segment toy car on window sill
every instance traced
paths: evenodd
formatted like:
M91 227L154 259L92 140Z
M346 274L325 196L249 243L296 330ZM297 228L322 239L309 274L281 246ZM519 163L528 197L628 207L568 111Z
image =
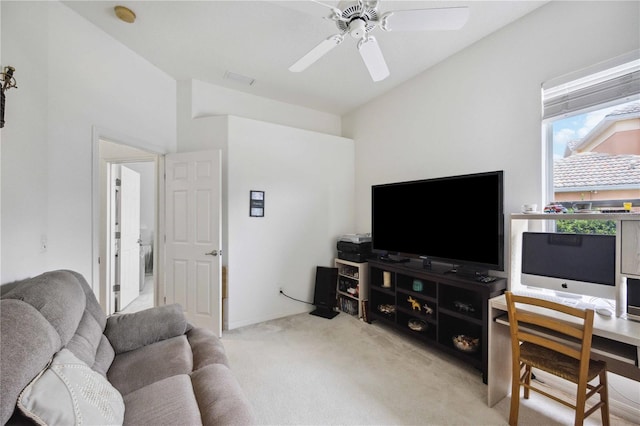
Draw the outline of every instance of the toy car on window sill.
M544 207L544 213L567 213L568 210L562 204L556 203L552 203Z

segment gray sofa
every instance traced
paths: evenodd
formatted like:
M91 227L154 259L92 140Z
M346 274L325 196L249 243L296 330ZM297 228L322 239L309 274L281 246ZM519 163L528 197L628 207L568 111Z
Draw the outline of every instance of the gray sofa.
M0 311L0 424L28 424L32 423L57 424L212 425L255 424L253 412L230 368L221 342L211 331L188 324L179 305L166 305L131 314L105 316L90 287L81 275L72 271L61 270L47 272L34 278L1 286Z

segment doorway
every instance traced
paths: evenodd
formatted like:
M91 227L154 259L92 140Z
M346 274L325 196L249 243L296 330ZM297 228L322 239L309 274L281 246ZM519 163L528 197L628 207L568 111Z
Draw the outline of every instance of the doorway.
M100 287L106 290L104 308L108 315L117 312L129 313L149 308L157 305L159 275L157 265L158 241L157 237L158 221L158 179L159 155L125 145L101 139L99 143L100 185L100 264Z

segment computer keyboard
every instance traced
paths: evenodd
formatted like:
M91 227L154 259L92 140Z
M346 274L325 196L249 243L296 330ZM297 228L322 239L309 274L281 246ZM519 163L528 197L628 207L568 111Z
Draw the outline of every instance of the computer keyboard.
M529 290L518 290L513 292L514 295L524 296L536 298L563 304L563 305L581 309L594 309L595 311L596 306L595 304L583 301L579 298L569 298L557 296L552 294Z

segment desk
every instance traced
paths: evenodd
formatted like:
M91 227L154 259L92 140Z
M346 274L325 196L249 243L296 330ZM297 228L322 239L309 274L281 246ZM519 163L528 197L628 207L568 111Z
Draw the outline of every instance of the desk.
M640 322L614 317L604 317L596 314L594 320L592 350L592 358L607 361L608 371L640 382ZM488 404L491 408L511 392L511 349L510 334L508 324L506 300L505 295L500 295L489 300L488 361Z

